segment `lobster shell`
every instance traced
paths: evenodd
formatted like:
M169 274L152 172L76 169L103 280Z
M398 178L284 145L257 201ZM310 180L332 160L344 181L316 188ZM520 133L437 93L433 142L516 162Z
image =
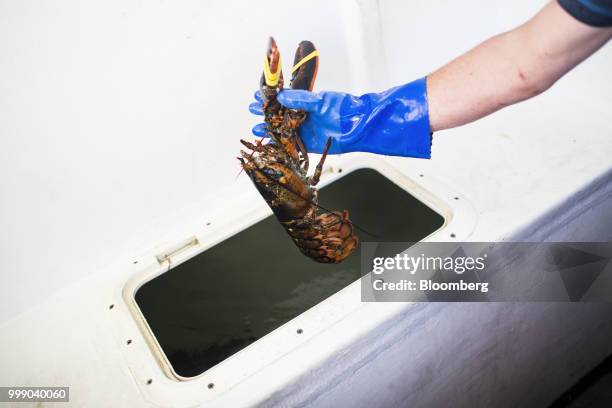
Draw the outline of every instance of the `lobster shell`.
M307 175L309 163L307 151L299 135L299 127L308 116L305 111L284 108L276 99L278 92L282 90L283 82L280 54L274 38L270 38L260 85L265 121L267 125L267 135L272 142L264 145L260 142L256 144L241 140L242 144L253 151L249 154L242 150L240 159L243 168L301 252L315 261L325 263L337 263L343 261L356 249L359 241L349 217L348 211L319 211L317 186L332 139L328 139L326 147L312 176ZM296 50L292 72L291 89L312 90L318 69L318 53L314 45L309 41L302 41Z

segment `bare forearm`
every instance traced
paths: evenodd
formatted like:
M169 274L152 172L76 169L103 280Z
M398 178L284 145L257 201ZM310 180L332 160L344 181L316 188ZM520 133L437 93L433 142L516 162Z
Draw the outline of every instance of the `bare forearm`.
M494 37L488 40L429 75L427 79L427 88L431 130L437 131L462 125L471 122L507 106L534 96L546 90L563 75L593 53L612 37L612 29L605 29L589 27L573 19L553 0L528 22L513 30Z

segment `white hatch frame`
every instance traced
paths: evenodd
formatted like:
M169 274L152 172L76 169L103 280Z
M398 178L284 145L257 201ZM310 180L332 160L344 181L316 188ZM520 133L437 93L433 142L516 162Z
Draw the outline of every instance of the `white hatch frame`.
M237 214L229 225L213 219L206 227L156 255L135 261L145 266L126 282L121 291L124 303L130 313L125 316L133 321L124 320L117 324L118 337L134 338L134 323L148 346L148 354L144 348L130 348L123 351L128 364L144 395L156 403L165 404L170 402L164 394L162 383L167 387L181 386L181 399L186 403L200 403L223 397L223 393L281 359L295 353L300 353L300 347L325 333L331 327L341 325L350 316L361 315L359 327L348 325L343 331L343 337L333 336L326 340L327 348L319 357L310 353L305 358L308 362L287 375L286 382L300 375L300 370L320 363L335 350L339 350L350 341L355 341L363 334L410 305L409 303L393 304L383 307L361 302L360 280L356 281L198 376L184 377L176 373L159 344L135 300L135 294L141 286L158 276L271 215L270 209L266 206L257 206L246 213ZM326 185L355 170L362 168L374 169L445 218L443 225L422 241L466 241L477 224L474 208L464 196L425 174L404 169L398 170L387 162L364 154L359 160L336 160L333 165L325 168L320 185ZM368 309L377 308L377 312L368 317ZM160 370L152 371L151 360L158 366ZM146 387L154 381L157 387ZM209 225L219 225L215 229ZM173 401L177 403L175 393Z

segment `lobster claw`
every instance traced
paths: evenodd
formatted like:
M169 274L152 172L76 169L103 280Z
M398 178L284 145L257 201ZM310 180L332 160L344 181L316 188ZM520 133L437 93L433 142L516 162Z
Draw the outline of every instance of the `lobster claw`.
M298 89L312 91L318 70L318 52L312 42L308 41L302 41L297 47L294 58L294 64L291 72L292 76L290 85L292 89ZM305 171L308 171L309 163L307 150L299 134L296 138L296 146L301 159L301 164ZM301 124L306 118L306 113L291 109L289 113L289 117L296 118Z
M264 104L264 113L268 103L275 102L277 93L283 88L283 82L282 65L280 53L276 43L273 37L270 37L266 54L264 58L264 64L262 76L260 82L260 88Z
M292 69L291 88L312 91L318 70L318 52L312 42L308 41L301 41L297 48L294 59L294 64Z

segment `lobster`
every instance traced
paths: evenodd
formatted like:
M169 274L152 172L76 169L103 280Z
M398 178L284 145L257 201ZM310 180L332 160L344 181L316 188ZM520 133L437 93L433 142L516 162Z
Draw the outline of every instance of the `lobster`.
M239 160L243 169L301 252L315 261L323 263L340 263L356 249L359 241L354 232L353 224L350 220L348 211L332 211L324 209L318 204L318 193L316 187L320 179L323 166L333 139L328 139L325 148L312 176L308 176L309 160L307 151L298 131L300 127L307 117L307 112L286 108L277 101L277 95L283 88L283 78L280 54L275 41L271 36L264 62L264 68L260 83L260 89L265 120L267 126L266 135L271 142L264 145L260 139L256 144L243 140L239 141L252 152L241 150ZM302 41L296 50L290 88L296 89L312 90L318 69L318 52L310 41ZM319 209L325 210L319 214Z

